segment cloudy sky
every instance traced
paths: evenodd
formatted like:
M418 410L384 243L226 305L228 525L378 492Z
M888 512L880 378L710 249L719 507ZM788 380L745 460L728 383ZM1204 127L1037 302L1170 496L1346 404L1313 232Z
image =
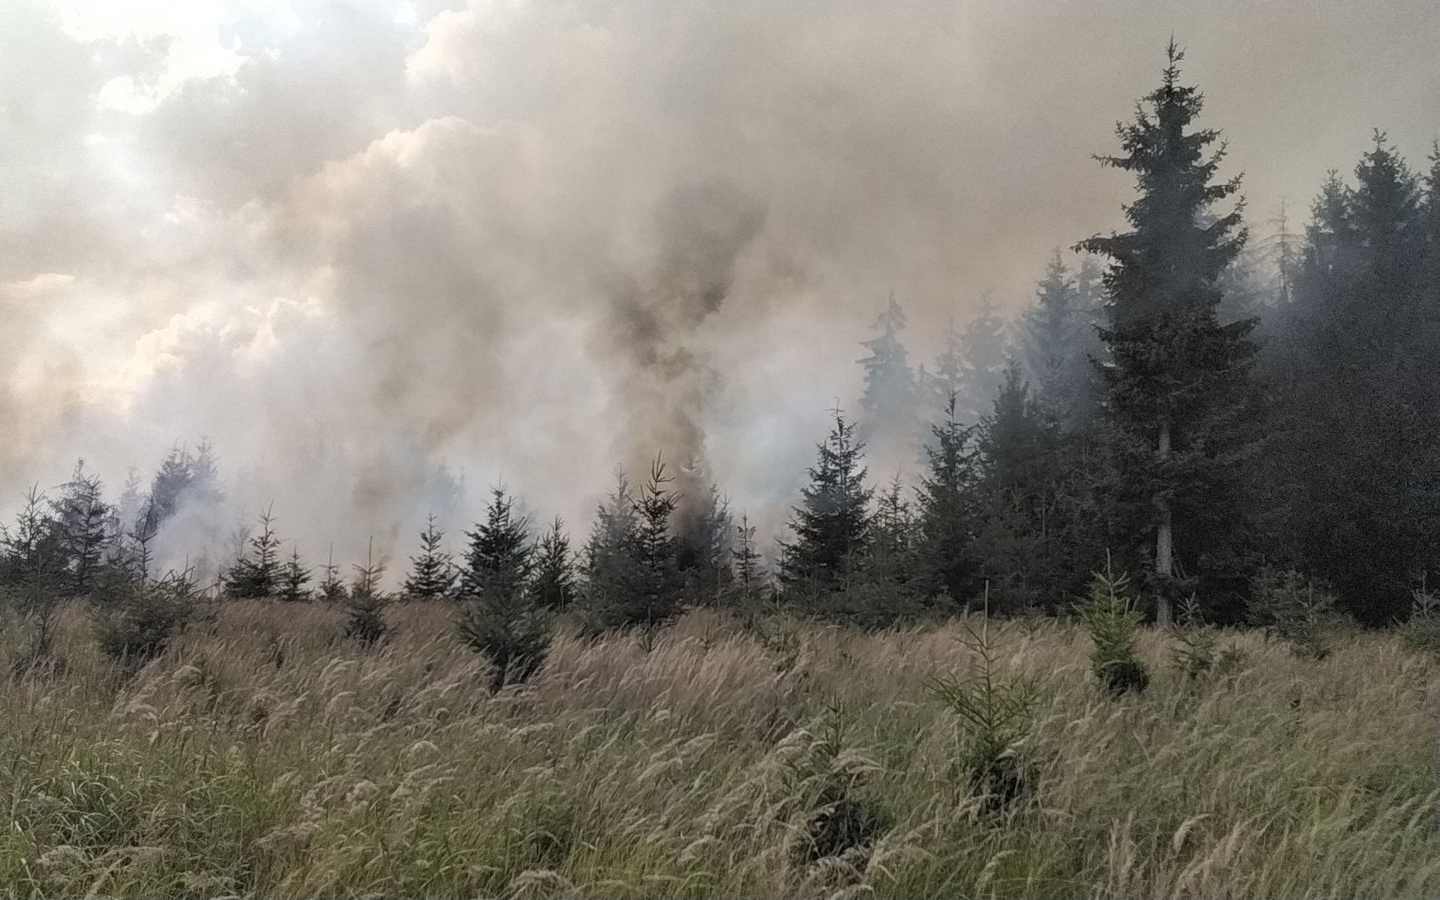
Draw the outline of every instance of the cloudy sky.
M1009 310L1022 306L1051 249L1116 225L1130 184L1089 157L1113 149L1113 126L1155 82L1171 32L1188 49L1187 77L1207 92L1206 120L1231 140L1227 173L1244 172L1252 228L1263 234L1283 197L1301 215L1327 168L1349 170L1379 126L1418 164L1440 128L1440 19L1431 2L1002 2L755 0L347 0L343 2L100 0L46 4L0 0L0 488L56 483L82 455L116 488L131 465L148 472L171 445L209 435L217 445L237 512L274 500L282 530L311 544L407 541L432 500L437 465L463 473L473 495L499 481L521 492L536 513L584 519L616 467L660 450L699 452L738 506L775 519L825 428L826 408L856 396L858 340L891 290L911 312L913 346L925 356L948 315L967 316L985 290Z

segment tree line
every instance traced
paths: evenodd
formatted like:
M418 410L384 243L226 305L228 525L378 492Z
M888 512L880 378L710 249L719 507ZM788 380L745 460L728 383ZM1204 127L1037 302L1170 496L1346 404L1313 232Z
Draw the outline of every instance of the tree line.
M1102 566L1130 573L1145 613L1164 624L1180 606L1214 623L1253 620L1257 585L1281 581L1333 593L1342 611L1375 626L1404 617L1435 566L1440 525L1440 146L1417 175L1379 132L1348 180L1333 171L1322 184L1303 234L1290 234L1283 216L1274 235L1251 242L1237 177L1221 176L1226 149L1217 130L1197 126L1203 95L1181 81L1181 51L1171 42L1161 83L1117 129L1119 151L1098 161L1133 176L1136 194L1125 210L1127 230L1078 240L1075 267L1056 252L1019 322L1007 323L988 299L965 329L951 323L934 364L911 365L901 304L891 297L863 348L864 392L854 419L837 407L785 530L772 553L761 550L747 516L733 517L720 488L687 476L684 492L660 455L638 486L621 474L577 549L560 519L536 529L499 487L455 556L433 515L421 532L399 591L385 593L384 564L371 557L346 577L332 559L315 570L282 541L268 509L210 586L194 584L193 571L155 573L151 542L185 504L221 498L214 448L175 449L144 488L134 476L113 505L83 461L52 498L35 489L0 538L0 586L44 622L48 599L83 598L129 610L113 598L209 596L345 603L351 636L371 643L383 638L385 605L406 598L454 601L459 634L491 656L502 684L543 662L544 634L561 615L587 630L660 626L689 605L727 606L753 617L771 606L872 627L957 611L981 597L999 614L1066 610ZM914 453L917 478L876 484L866 469L867 443L894 442Z

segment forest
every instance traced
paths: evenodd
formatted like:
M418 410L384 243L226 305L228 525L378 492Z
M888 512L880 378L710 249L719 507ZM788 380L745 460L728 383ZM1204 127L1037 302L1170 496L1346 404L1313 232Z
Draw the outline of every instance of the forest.
M837 401L782 531L771 543L704 470L657 446L648 472L621 473L589 523L532 520L520 486L492 486L479 521L457 533L420 521L404 559L336 560L285 536L285 499L216 540L215 557L171 566L153 547L166 524L223 496L222 447L178 444L153 473L112 492L82 459L64 485L30 488L0 537L6 716L0 756L14 775L11 830L0 841L0 891L13 896L623 896L1427 896L1440 889L1440 764L1435 742L1440 606L1428 578L1440 563L1440 142L1424 162L1404 160L1380 129L1362 158L1318 184L1307 222L1253 219L1173 39L1161 77L1097 161L1098 177L1131 179L1125 231L1083 235L1038 264L1033 301L1011 322L991 304L947 329L937 359L911 357L903 298L889 297L861 349L864 392L849 408Z

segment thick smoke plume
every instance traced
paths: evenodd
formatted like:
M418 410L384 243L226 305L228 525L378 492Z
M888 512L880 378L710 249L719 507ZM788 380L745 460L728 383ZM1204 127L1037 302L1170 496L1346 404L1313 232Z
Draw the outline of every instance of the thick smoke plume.
M623 277L611 296L612 309L602 325L609 357L623 361L619 395L623 444L615 449L630 471L643 473L650 457L666 453L678 468L681 519L689 517L693 501L704 496L706 472L705 419L706 403L723 389L723 374L714 368L696 330L721 308L732 289L740 259L764 224L764 208L730 183L716 181L680 187L663 201L655 220L657 254L653 270L640 281Z

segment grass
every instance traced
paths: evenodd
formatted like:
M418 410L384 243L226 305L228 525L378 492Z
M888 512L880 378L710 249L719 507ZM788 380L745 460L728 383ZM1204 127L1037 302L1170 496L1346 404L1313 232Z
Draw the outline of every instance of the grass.
M531 684L490 695L485 664L452 636L450 607L426 603L390 609L391 639L371 651L340 639L342 613L325 607L229 603L215 621L195 628L129 678L99 655L83 610L64 610L55 640L66 667L0 682L0 763L11 825L0 834L0 896L216 896L1299 897L1440 896L1440 665L1384 633L1347 635L1323 661L1302 659L1256 633L1236 636L1245 663L1227 677L1192 680L1167 665L1171 638L1143 629L1137 649L1155 675L1147 694L1110 700L1089 676L1089 643L1077 627L1054 621L990 624L1001 674L1032 679L1038 696L1024 754L1035 778L1023 801L996 817L973 792L955 716L926 688L938 676L967 674L973 661L959 624L876 634L805 625L781 648L712 613L692 613L651 642L628 636L556 639L543 671ZM817 860L804 844L841 793L847 811L885 828L863 845ZM26 647L23 632L5 627L0 672Z

